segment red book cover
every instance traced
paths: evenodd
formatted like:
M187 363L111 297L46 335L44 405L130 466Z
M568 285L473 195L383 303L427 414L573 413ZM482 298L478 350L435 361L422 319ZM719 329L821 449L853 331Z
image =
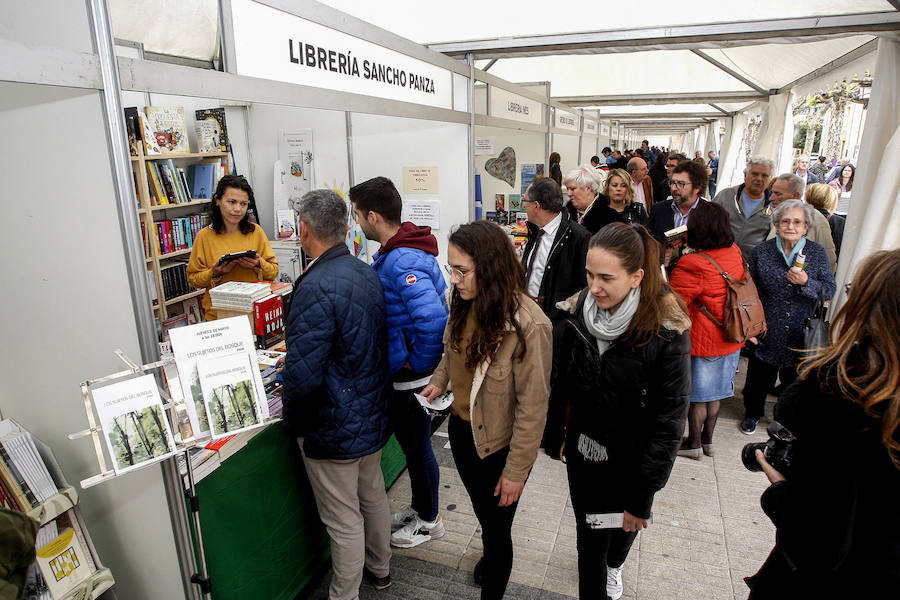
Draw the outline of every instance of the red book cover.
M261 299L254 303L254 313L255 335L264 335L272 332L284 327L283 310L283 304L281 295L272 294Z
M209 442L205 447L206 449L213 450L218 452L225 444L235 437L235 435L231 435Z

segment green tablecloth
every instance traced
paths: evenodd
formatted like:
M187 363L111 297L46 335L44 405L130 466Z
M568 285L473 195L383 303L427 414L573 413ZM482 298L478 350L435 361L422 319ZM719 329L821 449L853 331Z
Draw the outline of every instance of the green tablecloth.
M220 467L196 485L204 550L214 600L293 600L326 561L330 553L327 535L318 517L313 496L295 439L286 434L280 423L268 427L250 440L247 446L226 460ZM383 450L382 463L386 486L390 486L405 467L405 458L393 435Z

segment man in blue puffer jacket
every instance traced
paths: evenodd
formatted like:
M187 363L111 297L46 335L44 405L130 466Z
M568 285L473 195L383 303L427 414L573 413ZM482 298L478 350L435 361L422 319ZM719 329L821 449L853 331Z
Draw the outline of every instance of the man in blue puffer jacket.
M408 548L444 535L444 526L438 511L439 470L431 445L431 419L414 397L428 382L443 353L442 335L449 315L445 296L446 284L436 260L439 246L429 227L419 227L409 222L401 222L402 200L391 179L376 177L351 188L349 194L360 225L367 238L381 243L373 264L384 289L387 313L390 369L393 386L393 396L391 416L397 439L406 456L412 491L411 504L392 516L391 545Z
M390 394L386 318L382 286L371 268L350 254L343 241L347 230L347 209L344 200L331 190L315 190L304 195L299 206L300 237L305 253L314 259L298 280L287 323L287 353L284 366L283 418L287 427L302 439L303 458L321 519L331 539L333 576L329 591L330 600L352 600L358 597L364 567L370 572L377 590L390 586L390 510L380 464L381 450L390 437L389 408Z

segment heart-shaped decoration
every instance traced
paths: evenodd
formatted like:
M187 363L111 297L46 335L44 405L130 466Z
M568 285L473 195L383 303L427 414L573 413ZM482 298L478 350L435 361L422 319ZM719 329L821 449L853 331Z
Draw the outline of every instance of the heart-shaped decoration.
M512 147L508 146L502 150L497 158L492 158L486 161L484 168L485 172L492 176L507 182L512 189L515 183L516 175L516 160L515 151Z

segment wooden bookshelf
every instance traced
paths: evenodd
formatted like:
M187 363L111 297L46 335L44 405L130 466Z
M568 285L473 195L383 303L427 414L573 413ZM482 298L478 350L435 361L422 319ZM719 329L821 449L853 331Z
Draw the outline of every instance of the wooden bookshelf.
M184 217L202 211L212 200L208 198L193 199L187 202L153 205L150 190L151 183L146 165L154 161L173 159L179 167L207 163L217 164L223 159L228 159L230 155L226 152L198 153L168 153L156 155L145 155L139 143L138 156L131 156L132 171L137 183L139 205L138 217L144 226L145 234L148 238L149 254L145 251L145 261L148 271L153 271L159 305L153 307L154 315L164 321L181 310L171 310L181 301L201 295L204 290L195 290L175 298L165 299L164 289L161 272L167 261L173 258L185 256L191 254L191 248L162 254L157 246L155 221Z

